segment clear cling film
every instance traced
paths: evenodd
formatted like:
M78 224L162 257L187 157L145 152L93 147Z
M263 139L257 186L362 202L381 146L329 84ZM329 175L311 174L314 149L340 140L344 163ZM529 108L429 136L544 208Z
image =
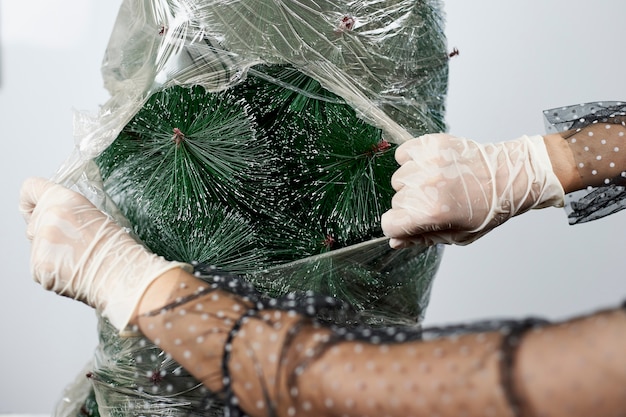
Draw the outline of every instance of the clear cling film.
M56 181L77 190L126 227L152 251L171 260L215 266L245 277L255 288L274 297L310 291L346 302L350 309L326 313L322 320L348 325L399 325L419 328L442 253L442 246L419 246L393 251L381 236L380 215L390 208L393 191L389 181L396 168L394 147L417 135L446 130L444 118L448 59L440 1L431 0L309 1L246 0L228 1L125 0L121 6L102 64L103 80L111 96L97 114L77 114L75 120L76 149L56 174ZM168 416L222 415L220 401L159 348L140 336L120 337L104 319L100 319L100 342L87 377L67 388L66 400L54 415L123 416L155 415Z
M327 89L345 100L373 125L389 129L389 141L400 142L407 136L399 130L442 130L442 117L434 117L443 107L447 70L447 56L439 2L406 0L380 1L156 1L124 1L103 65L105 84L112 93L130 88L139 94L175 84L198 84L212 91L224 90L245 78L250 68L258 64L287 65L294 67L318 81Z
M71 183L86 162L105 149L154 92L173 85L201 85L210 91L221 91L244 80L252 67L259 64L289 65L312 77L355 109L359 117L382 129L388 142L400 143L422 132L443 130L448 56L443 28L443 14L438 0L336 1L180 1L128 0L123 2L106 51L102 66L103 81L111 96L96 115L76 114L75 133L78 149L56 176Z

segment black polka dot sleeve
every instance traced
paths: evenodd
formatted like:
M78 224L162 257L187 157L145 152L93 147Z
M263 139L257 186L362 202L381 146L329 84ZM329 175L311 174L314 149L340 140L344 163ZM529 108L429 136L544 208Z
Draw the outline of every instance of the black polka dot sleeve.
M487 321L473 324L430 329L333 325L316 318L325 309L343 308L341 302L312 294L294 294L278 299L265 297L240 278L199 267L195 278L189 274L171 295L171 303L139 318L139 329L197 378L210 391L209 398L221 402L225 416L277 417L364 416L536 416L570 417L595 415L619 416L626 408L626 313L618 308L555 324L536 319L517 321Z
M626 102L611 101L581 104L543 111L548 133L559 133L567 142L574 156L579 175L586 189L567 194L565 198L565 206L570 224L582 223L601 218L626 208Z

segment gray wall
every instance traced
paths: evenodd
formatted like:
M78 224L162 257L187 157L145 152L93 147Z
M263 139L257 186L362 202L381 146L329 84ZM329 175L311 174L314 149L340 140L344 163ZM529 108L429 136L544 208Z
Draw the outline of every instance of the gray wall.
M21 180L32 175L50 177L72 149L72 108L94 111L106 98L99 75L99 64L120 2L87 0L2 0L1 5L2 84L0 88L0 114L4 161L0 166L2 197L0 217L2 224L0 260L6 269L0 282L0 413L49 413L67 385L89 360L96 342L95 315L87 307L41 290L30 278L24 224L17 211L17 197ZM484 142L512 139L524 134L543 133L542 109L594 100L626 100L626 85L621 78L626 62L619 40L626 39L626 28L623 24L626 6L622 0L599 0L593 4L580 0L538 0L516 1L490 0L451 0L446 2L449 44L461 52L452 62L447 116L451 133ZM537 315L558 319L616 304L626 297L625 260L626 234L624 230L626 212L585 225L568 226L562 209L545 209L516 218L470 246L447 248L427 317L428 324L439 324L480 318Z

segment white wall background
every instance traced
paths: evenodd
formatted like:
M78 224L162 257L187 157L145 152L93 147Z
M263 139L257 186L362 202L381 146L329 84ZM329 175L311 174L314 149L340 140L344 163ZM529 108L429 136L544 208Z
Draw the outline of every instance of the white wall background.
M1 34L0 138L4 155L0 164L1 192L0 218L2 222L0 260L4 270L0 282L0 413L49 413L60 398L64 387L78 374L89 359L96 344L95 316L87 307L41 290L30 278L28 262L29 247L24 235L24 224L17 211L17 197L21 180L31 175L50 177L72 150L72 109L93 110L106 99L99 73L100 62L120 1L72 0L0 0ZM543 133L542 109L594 100L626 100L626 83L622 80L626 62L621 43L626 37L626 3L621 0L598 0L592 3L581 0L451 0L446 2L448 43L461 51L452 62L447 118L452 133L483 142L512 139L523 134ZM626 298L626 256L626 211L589 224L570 227L560 209L545 209L516 218L469 247L448 247L437 281L427 319L428 324L439 324L479 318L536 315L557 319L615 304Z

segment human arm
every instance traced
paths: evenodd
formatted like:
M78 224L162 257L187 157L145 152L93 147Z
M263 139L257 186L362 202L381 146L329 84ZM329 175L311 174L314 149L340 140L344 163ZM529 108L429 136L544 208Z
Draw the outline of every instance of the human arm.
M396 149L396 160L401 165L392 177L392 185L396 192L392 199L392 208L383 215L381 221L383 232L388 236L392 247L402 247L417 242L425 244L449 243L466 244L474 241L511 218L531 209L563 204L564 190L552 168L543 137L539 136L525 136L507 142L484 144L446 134L430 134L406 142Z
M170 305L206 283L183 272L172 271L149 287L139 307L139 328L216 393L223 389L222 360L226 359L227 374L237 403L251 416L267 416L271 408L279 416L309 416L414 415L467 416L486 415L513 416L512 407L519 408L519 416L545 415L554 416L612 415L626 408L626 398L623 383L626 378L626 355L622 347L626 341L626 315L622 309L609 310L554 325L532 324L517 336L516 330L524 328L525 323L504 322L486 330L469 326L462 332L420 341L416 329L361 329L339 334L326 327L317 325L303 314L274 308L265 302L265 308L223 289L229 288L246 295L246 288L229 286L227 280L210 293L165 309L155 299ZM232 338L229 358L224 357L225 341L238 319L246 311L253 311ZM202 319L203 314L210 316L210 323Z
M543 136L543 138L552 168L562 187L565 194L579 190L585 187L578 172L573 154L567 142L563 138L561 134L551 134Z
M515 140L493 144L483 144L445 134L426 135L401 145L396 152L396 158L401 165L391 180L396 193L392 201L392 209L383 215L382 222L383 231L390 237L392 246L401 247L415 242L469 244L511 218L532 209L553 206L563 206L565 193L607 183L620 174L626 166L626 149L622 150L623 136L626 129L621 123L595 123L575 130L543 136L522 137Z
M232 388L234 401L252 416L266 416L272 408L278 416L305 415L362 415L374 408L379 415L438 414L442 416L459 415L459 409L482 416L487 411L510 416L510 392L523 407L554 416L590 415L589 410L618 412L626 407L623 388L626 377L626 356L622 347L626 341L626 315L618 309L558 325L533 329L519 343L508 322L487 330L477 327L463 334L450 333L421 340L428 333L413 329L335 329L316 323L307 307L317 307L316 301L291 304L263 298L239 278L212 272L201 279L173 264L148 282L137 298L139 305L117 306L130 313L131 322L214 392ZM22 207L26 207L29 235L33 241L32 262L34 275L45 287L88 303L101 311L115 295L104 285L95 299L82 292L92 287L86 280L97 282L102 278L87 273L92 269L75 268L83 260L72 251L59 251L54 263L43 262L51 253L41 249L51 243L72 246L73 229L81 230L83 243L89 247L102 236L99 229L85 227L84 214L96 215L83 200L64 188L40 180L28 186L37 188L23 194ZM112 286L122 288L130 281L129 291L136 292L131 278L115 272L125 257L112 257L114 245L105 245L107 252L97 254L97 258L107 260L99 264L98 275L110 277ZM136 258L137 273L154 269L151 264L161 265L162 259L142 255ZM145 250L139 243L132 250ZM100 214L102 225L107 216Z
M105 214L83 196L58 185L40 178L32 178L25 181L21 189L19 209L27 223L26 235L31 241L31 271L34 279L45 288L64 296L76 299L97 309L117 328L124 331L144 290L155 279L168 270L181 268L190 270L191 266L180 262L171 262L150 252Z

